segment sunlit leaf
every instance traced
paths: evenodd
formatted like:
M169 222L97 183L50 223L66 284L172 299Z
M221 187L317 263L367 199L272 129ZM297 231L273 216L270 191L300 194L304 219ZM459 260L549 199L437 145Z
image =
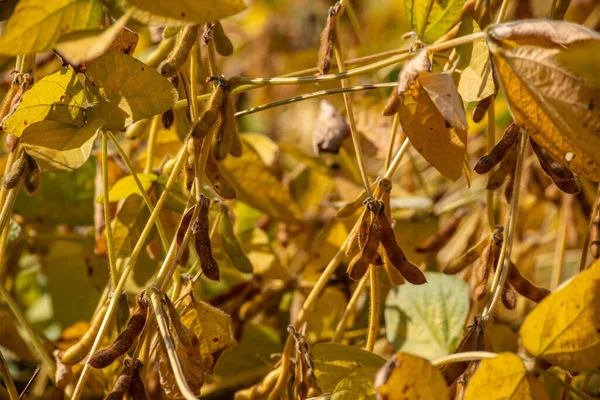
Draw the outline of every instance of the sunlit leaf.
M444 118L448 124L457 129L465 130L468 129L464 107L461 99L456 87L453 82L450 74L442 73L421 72L418 77L420 83Z
M130 195L135 194L141 195L138 187L132 175L128 175L118 180L109 190L109 198L110 202L116 202L128 198ZM158 177L154 174L138 173L137 176L143 188L147 192ZM99 203L103 201L103 196L98 196L100 197L95 201Z
M38 82L28 91L24 94L23 98L16 111L3 122L3 130L19 137L26 128L36 122L44 120L50 120L72 125L79 126L83 124L83 113L82 108L84 100L84 93L83 88L72 68L63 68L45 77Z
M169 25L202 24L217 21L225 17L239 13L247 7L243 0L224 0L216 2L211 0L172 0L167 3L154 0L127 0L130 6L135 6L134 15L137 20L154 25Z
M597 262L581 273L564 288L545 298L526 318L520 330L520 334L523 347L530 353L566 370L577 372L600 367L600 309L598 305L600 298L600 262Z
M372 382L378 369L384 364L385 360L379 356L356 347L331 343L324 343L312 346L312 354L314 361L314 367L318 385L324 393L331 392L342 391L348 394L353 394L354 397L339 397L344 399L357 398L363 398L369 395L374 395L374 389L372 384L366 387L361 383L363 379ZM354 389L354 393L350 392Z
M413 285L407 284L394 288L390 291L386 300L384 310L386 325L386 331L388 340L396 350L420 356L429 359L440 357L452 353L459 344L469 309L469 292L466 284L463 279L434 272L426 272L427 283L423 285Z
M463 100L467 102L475 102L494 94L496 90L493 77L489 52L485 39L481 38L469 43L459 46L457 49L459 61L456 67L458 72L457 88ZM480 31L479 25L470 17L463 20L459 29L458 36L464 36L471 33Z
M575 24L559 21L540 21L516 22L499 25L487 31L487 40L493 55L494 64L503 87L516 123L527 131L538 144L548 151L554 160L568 167L573 171L595 181L600 180L600 154L597 150L600 146L600 88L570 69L563 61L563 57L566 52L591 43L600 43L600 34Z
M433 42L443 35L457 20L463 8L464 0L449 0L441 2L436 0L404 0L405 9L410 23L413 29L422 41L429 43Z
M138 35L125 27L131 13L127 13L106 30L90 30L73 32L65 35L60 38L60 43L56 44L56 49L60 56L73 65L78 65L84 62L90 61L100 56L106 51L113 51L130 54L134 51L138 41Z
M96 0L54 0L50 1L40 0L20 0L0 37L0 54L13 55L41 52L50 50L62 35L73 31L89 29L99 29L102 25L104 15L101 2Z
M243 153L240 158L228 157L221 165L221 171L232 183L236 191L238 200L245 202L254 207L279 220L289 223L298 223L301 218L300 211L291 196L288 189L284 186L266 166L256 151L244 142L243 147Z
M467 387L464 400L474 400L483 398L493 400L547 400L549 397L545 387L532 375L527 372L522 361L516 354L510 353L500 353L497 358L483 360L474 374L469 381Z
M35 158L42 170L54 172L71 171L80 167L86 162L90 155L94 141L104 122L100 120L93 120L78 128L72 125L50 120L44 120L31 125L23 131L21 142L26 149L28 154Z
M379 400L400 400L407 399L438 400L449 399L449 394L447 385L441 372L430 364L427 360L416 356L404 353L396 353L379 371L375 380L375 385Z
M132 57L121 53L113 52L107 52L89 64L86 75L89 81L86 89L91 93L90 107L87 111L88 119L101 118L105 120L104 130L120 130L134 122L164 112L174 104L177 99L177 92L169 81L153 69Z

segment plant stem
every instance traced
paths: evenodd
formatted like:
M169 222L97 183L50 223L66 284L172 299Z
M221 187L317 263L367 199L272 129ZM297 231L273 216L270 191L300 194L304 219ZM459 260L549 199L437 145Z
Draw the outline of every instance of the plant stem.
M487 358L495 358L499 355L493 352L479 351L472 351L466 352L458 353L440 357L436 359L430 361L431 365L437 367L448 364L456 362L472 361L479 360Z
M114 289L117 285L118 279L118 274L115 262L115 249L112 231L109 194L108 159L108 142L106 133L102 131L102 161L101 165L103 184L103 200L105 223L105 230L107 241L111 285Z
M390 134L390 136L386 156L384 167L385 169L389 168L393 151L394 143L395 145L395 140L399 124L399 113L395 113Z
M31 326L27 321L19 306L4 286L5 285L0 284L0 294L7 304L14 316L25 332L30 349L32 350L32 354L37 355L37 357L49 372L52 380L54 380L54 376L55 366L53 361L48 352Z
M146 205L151 213L154 211L154 207L135 170L125 152L112 132L108 131L106 133L125 164L135 183ZM160 239L164 250L166 251L170 245L160 218L156 218L155 222Z
M356 306L361 295L365 288L369 278L369 276L365 274L361 279L355 289L352 296L349 301L340 320L337 325L333 336L331 342L335 343L340 342L342 338L347 325L348 318L356 311Z
M487 148L488 155L495 145L496 140L495 135L495 102L492 100L487 112L488 116ZM486 206L488 223L490 230L495 230L494 202L494 191L490 189L486 189ZM488 173L488 179L493 175L493 170Z
M360 85L348 87L323 90L292 97L257 106L244 110L239 111L235 114L237 118L244 116L277 107L290 104L301 101L320 97L344 93L363 91L388 87L396 87L398 82L387 82L385 83L381 83L365 85Z
M383 177L391 181L393 176L400 164L404 155L405 155L410 145L410 141L408 137L406 137L400 148L396 154L390 165L387 169Z
M156 141L157 136L161 122L161 115L159 114L153 117L149 132L149 136L147 142L146 160L145 164L144 173L148 174L152 172L152 168Z
M378 266L370 265L369 269L370 281L370 314L368 330L367 342L365 350L372 352L376 341L379 330L379 316L380 306L379 308L380 288L378 274Z
M504 238L496 269L490 289L491 301L484 310L482 316L483 320L486 321L490 319L501 296L507 277L510 263L510 259L515 228L518 215L521 177L522 173L524 156L526 148L528 137L527 133L522 130L519 144L518 155L513 185L513 193L510 205L510 208L506 223L507 227L504 231Z
M504 21L510 0L503 0L501 6L501 7L496 20L496 24L498 24ZM490 7L490 13L491 11L491 5Z
M10 219L15 201L21 186L21 179L16 186L9 190L0 214L0 232L4 230L5 228L8 229L8 223Z
M12 378L7 364L2 352L0 352L0 372L9 395L10 400L19 400L19 395L14 382Z
M568 384L564 382L559 378L553 374L544 369L540 367L536 363L535 369L538 374L542 375L547 378L554 381L561 386L577 395L581 399L594 400L595 398Z
M88 359L98 348L101 341L116 310L119 302L119 298L129 275L137 261L139 254L143 248L146 240L156 219L165 202L168 195L175 182L183 163L185 154L183 146L179 152L174 167L162 193L139 238L124 269L120 276L117 286L114 290L100 328L88 355ZM86 363L82 371L78 382L73 393L72 400L78 400L82 395L90 370L90 365Z
M564 265L563 263L566 246L566 240L569 216L572 203L572 196L566 193L562 193L561 202L559 225L556 242L557 247L555 248L553 265L550 284L550 290L555 290L558 286L560 284Z

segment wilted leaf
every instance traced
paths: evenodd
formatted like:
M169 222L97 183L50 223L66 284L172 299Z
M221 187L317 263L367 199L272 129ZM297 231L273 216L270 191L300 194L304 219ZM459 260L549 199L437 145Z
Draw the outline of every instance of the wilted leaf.
M224 350L235 347L237 343L233 336L231 318L228 314L202 301L189 302L188 308L181 316L182 322L194 333L199 337L199 350L202 360L202 367L204 372L211 374L215 364Z
M107 52L89 64L86 74L89 82L86 88L91 93L90 107L87 111L88 119L101 118L105 120L104 130L120 130L136 121L164 112L172 106L177 99L177 92L169 81L153 69L132 57L121 53Z
M373 382L377 370L384 364L385 360L379 356L356 347L331 343L325 343L323 344L317 344L312 347L312 353L317 383L323 393L332 392L339 390L353 394L353 397L342 397L347 399L354 398L362 398L375 393L372 384L366 387L359 378Z
M326 100L321 100L320 105L318 118L316 122L312 137L313 149L314 154L318 156L320 152L325 152L337 154L338 153L344 139L350 136L350 128L343 117L339 113L335 106Z
M444 118L448 124L457 129L465 130L468 129L464 107L461 99L456 87L453 82L450 74L444 73L421 72L418 77L420 83Z
M4 121L3 126L5 131L19 137L26 128L36 122L44 120L50 120L72 125L79 126L83 124L83 114L82 109L84 98L83 88L72 68L61 68L60 70L43 78L24 94L21 102L15 112Z
M463 162L466 151L466 140L467 134L465 130L452 128L450 123L438 109L428 93L422 87L420 80L421 75L430 73L422 71L417 78L406 91L399 93L402 103L399 110L400 120L403 129L413 145L424 157L428 161L445 176L456 181L461 175ZM428 81L430 75L424 75Z
M430 0L426 1L420 0L404 0L405 9L410 23L413 29L422 41L429 43L433 42L442 36L456 22L462 10L465 0L449 0L441 2L436 0Z
M44 173L41 179L40 186L34 196L28 196L21 192L17 198L15 205L15 211L30 221L47 224L93 225L94 221L93 216L94 185L96 168L94 160L89 160L82 167L68 174Z
M229 157L220 164L221 171L231 182L237 194L237 199L250 205L281 221L292 224L297 223L301 220L301 215L299 210L288 190L265 165L256 151L246 143L242 135L243 143L243 155L239 158Z
M134 51L138 41L138 34L124 27L131 16L129 12L121 17L111 26L105 30L90 30L73 32L65 35L60 38L60 42L56 46L56 50L60 55L64 59L72 65L78 65L85 62L93 60L101 55L106 51L113 51L130 54Z
M526 318L520 330L520 334L523 346L530 353L566 370L577 372L600 367L600 309L598 305L600 301L600 262L597 262L581 273L564 288L545 298Z
M224 0L216 2L211 0L171 0L167 6L163 3L152 0L128 0L129 4L134 7L134 15L137 20L154 25L171 25L202 24L217 21L225 17L239 13L247 7L243 0Z
M510 400L544 400L549 399L548 393L543 385L532 375L528 374L522 361L516 354L510 353L500 353L496 358L483 360L468 383L464 399L467 400L478 400L483 398L493 400L497 399Z
M485 39L482 38L460 46L457 49L459 60L456 68L458 72L457 88L463 100L467 102L475 102L494 94L496 90L493 77L489 52ZM462 21L459 31L458 36L464 36L468 34L481 31L479 27L472 17L468 17Z
M133 194L141 195L138 187L132 175L127 175L116 182L109 190L109 201L114 202L122 200L127 198ZM158 178L156 174L137 173L137 176L142 186L146 192L149 190L152 185ZM103 196L99 196L95 201L99 203L103 201Z
M66 172L74 170L80 167L89 159L94 141L104 122L100 120L91 121L78 128L72 125L50 120L44 120L31 125L23 131L21 142L26 149L28 154L35 158L42 170L53 172Z
M449 399L449 394L447 385L441 372L430 364L427 360L413 355L402 353L396 353L379 371L375 379L375 385L379 400L402 400L407 399L438 400Z
M62 34L79 30L100 28L103 21L104 15L101 2L94 0L54 0L50 1L40 0L21 0L15 9L0 37L0 54L13 55L41 52L51 50Z
M387 338L396 350L420 356L429 359L440 357L452 353L456 348L460 340L469 309L469 293L466 283L461 279L457 277L434 272L425 273L427 283L422 285L411 285L407 284L394 288L390 291L386 300L384 313L385 317Z
M600 180L600 154L596 149L600 148L600 88L570 69L563 61L563 56L566 52L591 43L600 43L600 35L579 25L560 21L540 21L516 22L499 25L487 31L487 40L493 55L495 68L502 83L516 124L524 128L538 144L548 151L554 160L568 167L573 171L595 181Z

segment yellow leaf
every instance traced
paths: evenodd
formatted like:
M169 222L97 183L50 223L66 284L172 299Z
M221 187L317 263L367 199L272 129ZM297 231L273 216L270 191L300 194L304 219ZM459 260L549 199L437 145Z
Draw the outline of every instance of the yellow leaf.
M459 56L459 60L456 69L458 73L457 84L457 88L463 100L467 102L473 102L481 100L495 93L496 91L491 66L489 51L486 41L482 38L458 47L457 50ZM470 16L462 21L459 30L458 36L464 36L471 33L480 32L479 25Z
M134 50L138 41L138 35L134 32L124 27L131 16L131 11L122 16L111 26L105 30L90 30L73 32L62 36L55 48L61 57L73 65L78 65L84 62L94 60L108 50L122 52L126 54L131 54Z
M528 352L566 370L577 372L585 370L599 368L600 362L600 262L597 262L581 273L571 282L567 286L545 298L526 318L520 330L520 334L523 345Z
M3 124L3 129L7 132L19 137L28 126L43 120L50 120L78 126L83 125L83 114L82 109L84 98L83 88L72 68L63 68L58 71L43 78L24 94L21 102L15 112L6 119Z
M247 144L246 139L242 136L243 146L243 155L239 158L229 157L220 164L221 171L231 182L237 194L237 199L246 203L270 216L287 223L295 224L299 222L302 217L299 209L287 189L266 166L256 151Z
M600 180L600 154L597 150L600 146L600 88L571 69L563 60L565 52L593 43L600 43L600 35L579 25L560 21L540 21L517 22L498 25L487 31L487 39L498 76L503 85L510 108L516 123L527 131L537 143L547 150L554 160L568 167L574 172L595 181Z
M419 79L402 95L402 104L399 111L401 125L414 147L442 174L452 180L457 180L460 176L466 149L467 134L464 130L449 128L444 117L436 107L427 92L421 89Z
M132 175L128 175L118 180L109 190L109 202L116 202L127 198L133 194L140 194L138 187L134 180ZM138 173L137 176L146 193L157 179L157 175L153 174ZM95 201L100 204L103 200L103 195L100 195Z
M196 334L199 340L199 350L202 360L202 365L204 372L209 373L213 372L214 365L224 350L235 347L237 343L233 335L231 317L222 311L204 302L192 300L188 302L186 307L181 316L181 320L192 332Z
M378 399L387 400L438 400L449 399L449 393L447 385L441 372L430 364L427 360L416 356L404 353L396 353L379 371L375 379L375 385L378 396Z
M221 19L239 13L247 7L243 0L222 0L218 1L208 0L170 0L167 5L164 1L148 0L129 0L129 4L134 7L134 17L141 22L153 25L171 25L202 24L217 21Z
M464 0L450 0L444 1L430 0L426 1L420 0L404 0L405 8L410 24L421 40L427 43L434 42L444 34L457 20L463 8Z
M351 373L358 372L367 377L372 382L377 371L384 363L384 359L379 356L356 347L331 343L316 344L312 349L312 354L314 361L315 373L318 385L324 393L333 392L338 385L346 390L350 387L358 386L363 387L358 381L354 386ZM359 393L355 393L355 398L360 398ZM346 379L350 382L340 383Z
M591 85L595 86L596 88L600 87L600 74L597 73L597 66L600 65L600 42L596 41L586 43L565 51L559 56L560 60L567 68L583 78Z
M149 217L150 213L139 195L132 195L127 198L121 206L117 213L116 217L113 221L112 230L115 250L118 257L128 257L139 239ZM147 245L151 240L156 228L154 227L145 242Z
M86 111L88 119L99 118L105 119L105 130L120 130L136 121L155 115L160 114L170 108L178 98L176 90L170 82L156 71L131 56L114 52L107 52L89 64L86 74L90 84L85 87L91 95L90 106Z
M516 354L510 353L501 353L498 357L491 359L484 359L481 363L476 371L469 381L465 394L464 400L477 400L481 399L492 400L496 399L511 400L548 400L549 396L544 386L532 375L528 374L522 361Z
M464 130L468 128L464 106L456 87L453 82L450 74L444 73L421 72L418 77L420 83L429 96L432 101L445 119L453 128Z
M21 143L27 149L27 153L36 159L41 169L53 172L72 171L82 166L90 156L94 141L104 122L97 119L89 122L80 127L51 120L46 120L35 123L24 130L21 139Z
M51 50L62 34L75 31L100 28L104 18L104 14L101 2L94 0L20 0L14 12L0 37L0 54L13 55L41 52Z

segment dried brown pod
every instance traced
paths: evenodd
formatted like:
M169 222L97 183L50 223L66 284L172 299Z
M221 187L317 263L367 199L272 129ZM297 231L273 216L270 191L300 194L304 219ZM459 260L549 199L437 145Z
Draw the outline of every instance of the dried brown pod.
M225 56L229 56L233 54L234 50L233 44L227 36L220 22L218 20L214 25L212 32L212 37L214 41L216 50L220 55Z
M313 130L312 141L313 151L316 156L322 153L330 153L337 154L343 142L350 134L350 129L344 118L340 115L335 106L326 100L321 100L320 104L318 117Z
M215 137L212 154L214 155L216 161L219 162L223 161L226 157L229 154L234 137L238 136L237 124L235 116L235 107L230 96L228 96L222 107L223 122Z
M342 8L340 3L337 2L329 8L327 22L322 32L318 60L318 66L319 70L322 75L328 74L331 68L335 46L337 45L337 17Z
M129 387L129 393L131 396L132 400L146 400L147 398L146 393L143 382L140 375L140 372L143 366L143 364L138 360L136 360L136 364L132 372L131 379Z
M466 208L461 208L456 211L452 219L442 226L439 231L429 238L422 244L415 249L419 253L437 252L447 243L458 227L464 216L468 214L469 210Z
M408 260L402 250L397 243L393 230L393 229L384 212L377 215L377 219L379 222L378 227L381 232L381 244L384 248L387 256L393 267L399 271L406 281L416 285L423 284L427 282L423 272L415 265Z
M489 243L483 251L480 264L474 272L474 282L475 286L473 292L474 300L481 300L487 293L487 285L490 274L495 270L499 255L501 246L503 239L502 235L503 227L497 227L490 237Z
M485 237L474 246L468 250L462 255L458 258L451 261L442 271L443 273L451 275L456 274L460 272L480 258L482 253L484 249L487 246L489 238Z
M162 124L165 129L170 129L174 122L175 118L175 114L172 108L171 108L167 110L161 115L161 120Z
M491 95L479 101L473 109L472 112L472 118L473 122L477 123L481 121L484 117L489 107L492 103L494 99L495 95Z
M580 189L579 185L575 176L568 168L552 159L546 150L539 146L534 140L530 138L530 144L536 155L544 172L549 176L557 187L562 191L569 194L574 194L579 193Z
M383 114L385 116L391 116L397 113L399 109L400 105L400 99L395 90L394 89L388 98L388 99L384 107Z
M479 174L484 174L492 170L492 168L502 161L510 150L514 145L520 136L520 128L513 122L505 130L501 139L492 149L490 153L480 158L474 168L475 172Z
M196 161L198 154L196 141L191 137L186 138L186 159L184 163L183 170L184 179L183 180L183 185L184 191L190 191L194 182L195 174Z
M512 146L506 155L502 160L498 169L489 177L487 187L485 187L489 190L493 190L497 189L505 183L507 177L511 175L515 168L517 160L517 146Z
M360 223L355 224L349 235L350 238L345 252L345 256L351 256L355 254L364 247L364 245L368 236L368 232L371 222L370 215L366 207L365 207L359 219Z
M15 150L20 142L20 138L12 134L8 133L5 138L4 147L6 152L9 153Z
M27 162L27 167L25 172L23 181L24 187L29 194L34 193L40 185L41 173L39 166L34 158L25 153L25 155Z
M73 375L73 372L70 365L64 364L61 360L62 356L62 352L59 350L54 350L53 355L55 360L56 366L55 377L55 381L57 388L64 389L70 381Z
M130 385L131 379L131 364L130 360L126 360L123 369L111 391L104 400L121 400L124 398L125 394L129 392Z
M164 76L168 78L176 75L187 59L193 46L198 40L200 29L200 25L188 25L183 27L179 33L176 44L169 56L159 67L159 72Z
M64 352L61 358L62 363L66 365L73 365L83 360L88 353L92 346L103 320L107 305L105 304L95 315L91 322L89 327L79 341Z
M309 346L303 333L295 330L293 326L289 325L288 328L288 332L292 334L295 342L295 363L293 385L294 399L304 399L322 394L317 384L314 368Z
M509 265L509 269L507 279L508 283L520 294L528 299L538 303L551 293L549 290L534 285L528 280L522 276L517 266L511 261Z
M217 194L226 199L236 199L236 192L233 186L229 180L221 174L218 164L214 160L212 156L209 156L207 159L205 169L205 174L212 184L214 189L217 193Z
M10 167L8 173L4 176L3 180L3 184L6 189L12 189L17 186L20 181L21 177L24 175L29 163L28 162L26 152L22 151L19 157L13 163Z
M367 271L370 264L375 259L381 240L382 232L380 227L382 219L377 217L383 213L383 203L376 200L372 200L366 204L367 211L361 222L361 226L360 231L364 231L363 235L359 233L359 243L360 251L351 261L347 268L347 272L352 279L356 280L361 278ZM363 229L363 227L368 227L368 229ZM364 239L360 237L364 235ZM361 247L360 243L364 243Z
M176 243L175 254L178 254L184 238L186 232L190 226L195 206L191 206L183 216L176 233ZM182 266L186 266L189 259L189 247L186 246L181 255L181 256L177 261L178 265Z
M516 304L516 293L514 288L507 282L505 285L501 294L501 300L504 305L507 309L512 310L515 308Z
M208 221L208 212L210 201L207 197L202 197L201 204L201 208L197 219L192 228L195 235L195 246L196 252L200 261L201 269L204 275L209 279L219 281L220 278L219 267L212 254L212 248L210 238L210 231Z
M88 362L92 367L99 369L107 367L119 357L127 352L142 331L146 321L148 304L144 297L145 292L143 290L137 297L137 311L132 315L123 331L109 347L98 351L91 356Z

